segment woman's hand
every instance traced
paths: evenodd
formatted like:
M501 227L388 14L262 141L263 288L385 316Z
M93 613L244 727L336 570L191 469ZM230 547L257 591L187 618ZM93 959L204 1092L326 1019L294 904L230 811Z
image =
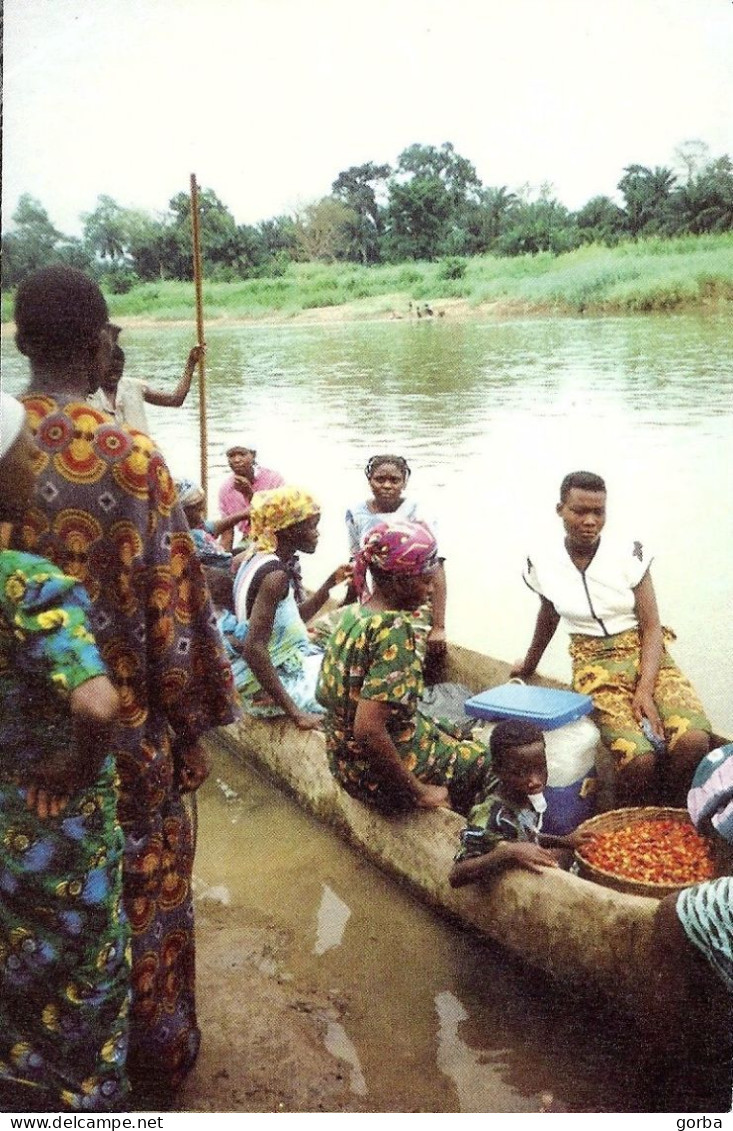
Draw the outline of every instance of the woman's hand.
M512 667L509 674L509 678L515 678L526 679L530 677L534 674L535 669L528 669L524 660L520 661L517 661Z
M253 495L253 485L251 481L245 477L235 475L233 486L245 499L248 504L251 500Z
M302 711L299 710L295 713L290 715L291 721L301 730L323 730L323 717L321 714Z
M196 743L190 746L179 748L177 752L177 782L180 793L194 792L201 786L208 776L211 768L209 756L200 744Z
M353 563L349 562L339 566L329 577L326 584L329 590L342 582L350 582L353 576Z
M428 634L426 644L428 653L433 657L445 655L447 647L446 634L443 628L432 627Z
M415 804L417 808L427 809L446 808L451 808L448 787L419 783L419 790L415 797Z
M65 809L68 803L69 794L55 790L51 790L44 786L37 784L32 784L27 788L26 804L28 809L34 811L42 821L49 817L56 818Z
M647 718L655 735L662 740L666 740L663 725L651 692L640 686L636 687L632 701L632 711L637 721L640 725L643 718Z

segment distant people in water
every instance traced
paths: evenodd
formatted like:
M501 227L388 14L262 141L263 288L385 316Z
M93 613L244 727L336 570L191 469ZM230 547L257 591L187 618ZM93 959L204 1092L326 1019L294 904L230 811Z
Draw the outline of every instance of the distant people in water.
M529 550L523 580L541 599L534 634L525 658L513 668L513 675L528 679L535 671L562 618L569 627L574 689L592 697L601 735L616 764L616 799L619 806L664 803L683 806L694 770L709 748L711 726L695 691L667 652L666 643L676 638L670 630L661 626L650 570L653 555L646 542L625 536L602 536L606 518L606 485L601 477L581 470L564 477L556 510L566 534Z
M146 381L123 376L126 355L119 344L120 327L110 325L108 331L114 339L110 364L103 375L97 390L89 395L88 401L96 407L112 415L118 425L125 424L142 432L149 433L145 404L167 407L178 407L182 406L190 390L194 372L201 358L205 356L205 346L195 346L191 349L182 375L175 389L171 393L151 387Z
M345 517L351 558L355 558L366 534L381 523L397 521L421 522L427 525L437 539L437 523L433 516L429 516L418 501L404 492L412 471L403 456L391 454L378 454L370 457L365 468L365 474L372 492L371 498L360 501L347 510ZM447 591L444 557L438 555L437 566L433 577L430 600L431 620L427 643L429 657L442 656L446 650L445 620ZM343 603L349 603L361 596L352 585Z
M222 516L227 517L244 512L244 516L239 518L235 526L241 536L246 539L250 530L249 510L252 498L255 493L273 489L284 485L285 479L276 471L257 465L257 452L255 448L236 443L227 449L226 454L231 473L223 482L219 491L219 509ZM233 546L234 529L224 530L221 538L222 546L230 551Z

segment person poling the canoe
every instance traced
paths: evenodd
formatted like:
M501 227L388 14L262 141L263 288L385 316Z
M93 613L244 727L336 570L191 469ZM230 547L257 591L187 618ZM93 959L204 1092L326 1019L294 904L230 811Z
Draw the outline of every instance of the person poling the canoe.
M437 539L436 524L433 518L427 518L417 500L404 494L411 470L403 456L389 454L376 454L368 460L365 472L373 496L356 504L346 511L346 523L352 560L358 552L365 534L381 523L394 521L423 522ZM445 621L447 592L444 558L438 556L430 598L430 629L427 641L428 654L432 657L442 657L446 651ZM362 595L351 585L344 601L346 605Z
M527 678L535 671L562 618L569 628L574 690L591 696L602 738L616 763L616 802L622 806L663 802L682 806L696 766L709 749L711 726L695 691L667 651L666 643L676 637L661 625L650 570L653 557L646 543L632 538L601 536L606 520L606 487L602 477L582 470L564 477L556 510L564 525L565 539L539 546L527 557L523 580L541 599L533 638L524 660L514 667L511 675Z
M234 444L227 449L226 454L231 473L223 482L219 490L219 508L223 519L238 514L238 519L234 526L223 529L221 537L222 545L227 550L232 550L235 526L242 539L247 539L250 529L249 511L253 495L258 492L275 489L285 484L285 480L279 472L258 465L256 449L240 444Z
M449 877L452 887L459 887L482 879L506 867L515 866L539 873L545 867L569 867L572 862L572 850L578 842L577 835L554 836L541 833L543 814L548 806L543 792L547 785L548 771L543 731L535 724L524 720L505 720L496 724L491 734L489 745L492 767L496 777L496 789L469 812L468 825L461 833L461 845Z
M305 622L318 612L335 586L351 577L351 566L340 565L314 593L299 601L296 589L299 577L297 557L299 552L313 554L317 546L320 508L311 495L295 487L283 486L253 495L250 511L252 547L237 571L234 588L237 628L230 640L239 649L248 669L237 678L237 687L244 709L253 715L266 716L286 715L301 729L313 729L322 726L322 709L315 698L315 687L322 654L309 637Z
M149 428L145 408L146 404L167 407L181 407L189 393L196 367L205 355L205 346L195 346L190 350L183 373L175 389L170 392L152 387L144 380L124 377L125 355L117 340L121 331L120 327L110 324L108 331L113 340L111 359L101 378L99 387L87 397L91 404L113 416L118 425L124 424L149 434Z
M327 712L325 725L329 766L334 776L350 794L387 812L415 808L454 807L465 814L477 800L488 794L492 779L489 755L482 743L454 737L442 726L419 713L418 706L424 688L423 667L426 649L426 628L419 611L429 597L438 563L437 546L433 533L424 524L398 521L380 524L367 533L354 561L354 583L362 591L370 578L366 599L343 610L326 647L316 696Z

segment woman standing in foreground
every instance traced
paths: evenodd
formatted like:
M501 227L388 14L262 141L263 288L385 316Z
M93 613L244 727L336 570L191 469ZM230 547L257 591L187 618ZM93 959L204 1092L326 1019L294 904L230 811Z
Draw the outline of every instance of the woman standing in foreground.
M45 558L7 548L11 524L19 519L32 498L34 446L21 404L0 392L0 770L0 1111L123 1111L129 1093L126 1071L129 999L129 929L121 904L123 835L116 816L116 774L110 730L119 710L119 699L87 626L88 601L84 589Z
M162 1106L193 1065L201 1041L195 1013L192 877L193 836L182 794L198 788L209 771L199 740L206 731L235 718L230 669L223 652L203 575L165 462L149 436L119 426L85 400L109 361L108 311L98 284L72 268L50 267L30 275L18 289L15 308L16 342L31 364L31 383L24 400L40 453L36 464L36 495L17 530L16 546L50 557L59 567L83 583L91 600L91 626L122 702L114 748L120 780L119 818L125 834L124 903L132 929L132 999L129 1068L133 1082L153 1090L156 1106Z
M711 727L695 692L665 648L675 635L661 626L650 570L652 558L645 543L634 539L601 537L606 519L606 488L603 479L590 472L574 472L564 477L556 510L565 528L565 537L530 552L523 580L541 599L533 638L524 660L513 668L512 675L524 678L533 675L562 617L569 627L574 689L592 697L602 739L615 759L617 803L623 806L663 802L683 806L695 768L708 751Z

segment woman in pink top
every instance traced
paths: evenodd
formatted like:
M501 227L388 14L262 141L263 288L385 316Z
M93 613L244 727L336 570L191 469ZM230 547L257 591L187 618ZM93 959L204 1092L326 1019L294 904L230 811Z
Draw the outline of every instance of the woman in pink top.
M256 492L267 490L284 485L285 481L279 473L270 469L259 467L256 463L256 450L240 445L234 445L225 451L232 474L224 481L219 491L219 506L221 517L227 517L242 511L248 511L252 495ZM221 535L220 540L224 549L232 551L234 530L230 529ZM248 517L237 524L236 528L244 538L248 536L250 523Z

